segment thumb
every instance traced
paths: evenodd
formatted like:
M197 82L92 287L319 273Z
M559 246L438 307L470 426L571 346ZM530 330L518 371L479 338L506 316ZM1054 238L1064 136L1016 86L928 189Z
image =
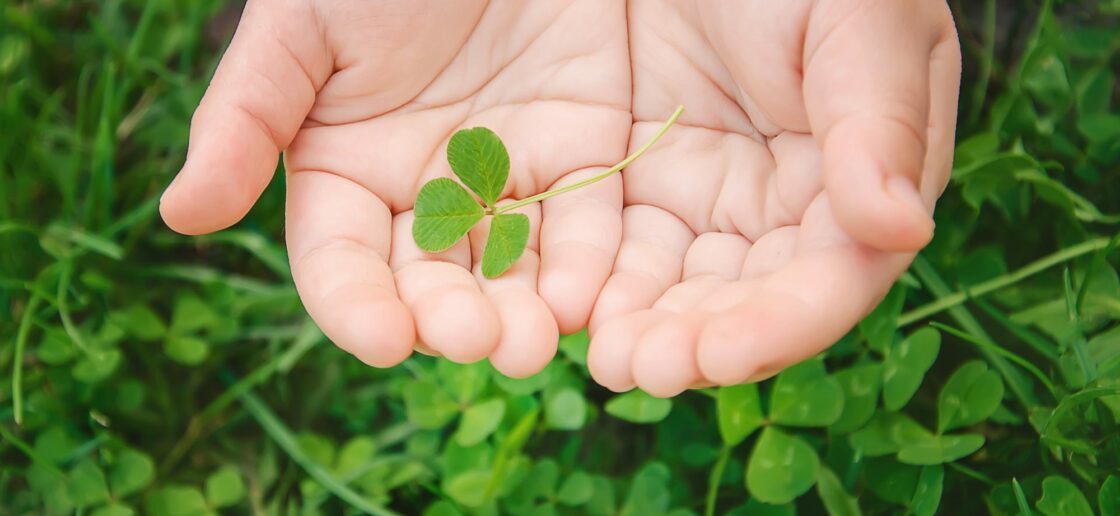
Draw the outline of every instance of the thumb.
M246 214L267 185L276 168L279 152L289 145L313 105L317 89L329 74L332 64L320 34L311 8L290 6L290 2L249 0L236 32L191 122L189 147L185 164L160 199L160 211L165 223L174 230L186 234L200 234L219 230L234 224Z
M915 251L927 244L933 234L932 206L949 178L960 71L959 49L949 10L943 2L923 0L893 0L863 1L842 0L821 5L812 15L806 37L804 91L806 108L812 130L821 147L825 189L838 223L855 239L884 251Z

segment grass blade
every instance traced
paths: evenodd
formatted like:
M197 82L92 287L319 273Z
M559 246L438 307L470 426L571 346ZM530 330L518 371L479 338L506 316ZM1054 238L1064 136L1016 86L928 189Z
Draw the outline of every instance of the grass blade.
M22 372L23 356L34 313L37 309L41 299L38 293L32 293L22 315L16 337L13 364L12 389L12 396L14 419L17 425L22 424Z
M958 337L979 347L988 349L1003 356L1019 365L1028 371L1038 379L1047 389L1056 400L1058 397L1057 389L1045 374L1032 363L1016 354L1001 347L996 343L970 335L965 332L938 322L932 322L931 325L941 330Z
M264 402L259 399L251 390L246 391L238 394L238 398L249 413L281 449L311 477L330 492L359 511L380 516L397 516L397 513L370 502L332 475L329 471L306 455L290 430L279 419ZM222 375L231 383L235 381L232 374L225 370Z
M948 288L940 289L944 292L938 295L935 301L904 313L898 318L898 326L902 327L918 322L938 313L957 307L970 299L981 297L997 290L1007 287L1054 266L1086 254L1105 248L1109 245L1110 239L1102 237L1084 242L1064 249L1031 263L1011 273L1000 276L955 293L949 293ZM928 263L919 255L915 260L915 269L919 262Z

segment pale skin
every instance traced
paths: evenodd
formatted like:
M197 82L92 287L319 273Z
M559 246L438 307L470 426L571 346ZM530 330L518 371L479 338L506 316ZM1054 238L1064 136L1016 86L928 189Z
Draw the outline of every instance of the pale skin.
M590 328L589 370L595 380L611 390L641 389L667 397L692 387L757 381L828 347L873 307L933 233L931 212L949 177L960 72L960 54L949 8L938 0L639 1L468 1L250 0L236 34L192 120L188 160L160 203L168 226L187 235L218 231L239 221L269 181L282 150L287 172L286 238L295 285L310 315L333 343L378 368L398 364L416 349L462 363L488 358L500 372L521 378L541 370L555 354L558 334ZM654 148L620 175L519 210L532 220L529 247L514 268L496 280L484 279L479 269L486 223L444 254L426 254L411 240L412 205L419 187L432 178L451 175L445 153L448 139L456 129L486 125L503 139L512 159L506 202L580 180L617 162L647 139L679 103L687 108L679 122Z

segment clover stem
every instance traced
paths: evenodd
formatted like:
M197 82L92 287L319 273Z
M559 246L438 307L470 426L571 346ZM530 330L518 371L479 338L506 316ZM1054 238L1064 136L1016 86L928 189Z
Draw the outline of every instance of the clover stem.
M492 208L494 214L500 214L571 191L581 188L602 180L622 170L642 155L650 148L672 127L684 110L684 106L678 106L674 112L652 138L634 152L618 163L602 173L587 179L553 190L540 193L512 203Z

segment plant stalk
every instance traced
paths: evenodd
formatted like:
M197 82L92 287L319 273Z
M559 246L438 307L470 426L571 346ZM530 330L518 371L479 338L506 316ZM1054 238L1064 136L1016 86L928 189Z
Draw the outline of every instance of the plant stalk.
M492 208L492 213L496 215L512 211L527 205L542 201L546 199L584 187L602 180L622 170L642 155L650 148L673 126L684 110L683 104L677 108L653 137L642 146L623 160L602 173L587 179L553 190L540 193L512 203Z

